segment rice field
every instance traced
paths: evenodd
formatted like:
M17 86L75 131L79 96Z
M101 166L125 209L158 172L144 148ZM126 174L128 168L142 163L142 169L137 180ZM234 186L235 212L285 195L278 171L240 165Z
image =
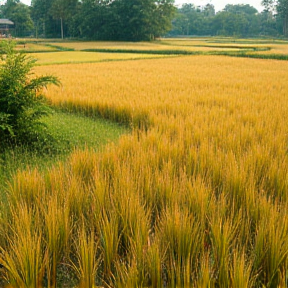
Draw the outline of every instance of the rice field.
M288 67L285 61L200 55L155 59L145 59L103 62L38 66L35 73L57 75L62 81L62 87L50 87L45 93L53 105L72 112L80 112L92 117L99 116L131 127L133 132L122 136L117 144L110 143L103 151L97 153L90 150L75 151L66 162L61 162L44 173L36 169L18 172L6 190L9 204L2 207L0 217L0 251L1 277L7 280L12 287L64 287L127 287L252 288L284 288L288 286L288 114Z
M130 51L132 50L141 52L142 51L163 51L167 50L197 51L224 51L239 50L239 47L225 47L225 44L215 47L207 45L206 41L198 40L188 41L175 41L167 39L157 41L153 42L140 42L136 43L126 42L111 42L107 41L75 42L71 42L57 43L60 47L73 49L78 50L89 50L104 49L108 51L119 50L124 50Z
M272 44L270 45L269 46L270 50L266 51L257 52L257 53L264 54L277 54L288 55L288 44L282 44L278 45L276 44Z
M112 53L110 52L127 54L123 59L129 58L128 54L137 54L141 57L146 57L141 54L159 54L163 55L184 54L225 54L247 56L252 55L255 57L269 58L270 54L272 59L285 58L286 60L288 53L288 42L283 40L265 39L267 40L255 39L205 38L180 38L176 39L170 38L164 38L153 42L124 42L102 41L79 42L75 41L57 42L51 44L47 43L43 43L40 45L48 45L48 49L67 49L79 51L86 51ZM65 57L64 56L64 62L70 60ZM79 57L75 53L76 59ZM120 56L113 56L116 58Z
M114 61L129 60L133 60L145 58L158 58L169 57L169 55L162 55L144 54L136 53L138 54L132 53L107 53L75 51L62 51L64 52L44 53L31 53L31 57L35 58L37 61L37 65L65 64L70 63L70 64L77 63L83 63L87 62L89 63L93 62Z
M162 55L189 54L223 54L246 56L250 56L268 58L277 59L283 57L286 59L288 54L288 42L284 40L264 39L266 40L256 39L242 39L209 37L207 38L165 38L152 42L124 42L102 41L91 41L87 42L81 41L60 41L55 39L51 42L46 42L42 40L34 39L27 39L19 42L16 48L24 52L33 53L39 60L39 64L48 64L52 63L56 64L69 63L89 62L86 57L91 58L91 62L105 61L107 56L109 62L111 58L120 59L131 59L146 58L145 54L153 55L153 59L158 54ZM120 53L127 54L123 56L116 55L112 56L108 54L89 56L86 54L80 55L80 51L98 52L105 53ZM49 55L42 52L62 52L66 50L72 53ZM130 54L137 54L137 57L134 56Z

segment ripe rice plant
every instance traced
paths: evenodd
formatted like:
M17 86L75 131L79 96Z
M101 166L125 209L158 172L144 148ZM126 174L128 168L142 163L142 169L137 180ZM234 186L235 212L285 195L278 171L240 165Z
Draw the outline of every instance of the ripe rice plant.
M37 212L24 204L20 203L11 210L9 230L6 236L6 245L0 248L1 253L0 262L4 269L4 274L2 277L6 278L13 287L25 287L38 288L43 286L43 280L47 258L47 254L45 249L43 236L41 232L41 225L38 221Z
M96 280L97 272L100 262L97 258L97 255L99 247L99 243L95 236L93 231L87 236L87 227L83 225L81 231L78 232L78 236L75 240L79 241L75 244L77 264L72 262L72 266L78 275L79 279L80 279L80 283L79 288L94 288Z

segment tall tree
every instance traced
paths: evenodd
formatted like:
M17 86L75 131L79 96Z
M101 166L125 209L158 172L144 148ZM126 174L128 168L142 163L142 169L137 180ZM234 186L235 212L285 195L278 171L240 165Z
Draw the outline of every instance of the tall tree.
M206 4L206 6L204 6L203 12L206 17L211 17L215 16L216 12L215 13L215 8L213 4Z
M199 34L199 28L200 28L198 24L202 22L198 20L201 16L201 10L193 4L187 3L182 5L182 6L178 11L176 18L174 22L174 27L178 27L176 29L183 35L195 35Z
M153 26L150 33L150 38L153 38L158 37L168 32L172 27L172 20L176 13L176 9L173 4L174 4L174 0L160 0L155 2L156 6L156 9L155 9L151 20L154 20L154 28Z
M249 5L242 5L244 4L234 5L229 4L225 6L224 10L217 13L213 20L214 33L212 33L216 35L235 36L240 36L244 37L257 35L259 31L260 26L259 25L258 17L258 13L257 9Z
M167 32L171 27L171 23L174 16L175 9L173 0L160 0L156 1L152 0L114 0L106 6L111 11L110 28L111 34L114 39L121 40L137 41L144 40L150 40Z
M83 0L78 3L79 6L74 18L75 22L75 29L79 37L91 39L100 39L104 40L108 39L112 39L112 29L109 27L113 26L113 20L114 18L111 7L104 1L87 0Z
M267 11L271 11L276 10L277 13L281 18L283 22L283 35L286 37L288 37L288 0L262 0L262 4L265 8Z
M53 18L55 19L59 19L60 21L61 34L61 38L64 39L64 32L63 21L64 21L70 18L75 10L78 0L53 0L50 10L50 12Z
M52 0L32 0L31 3L31 15L34 22L34 24L36 31L36 37L38 37L38 35L42 35L43 37L47 37L50 32L51 34L51 31L49 31L51 26L51 22L52 18L50 14L51 4L52 6Z

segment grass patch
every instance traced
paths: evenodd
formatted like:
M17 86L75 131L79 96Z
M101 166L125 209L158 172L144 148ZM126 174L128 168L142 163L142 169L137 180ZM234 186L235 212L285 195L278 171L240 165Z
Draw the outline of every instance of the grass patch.
M70 150L76 147L82 149L86 147L92 148L97 150L104 145L111 141L116 141L125 131L126 133L128 129L115 123L109 122L105 120L101 119L93 119L86 117L82 115L72 114L56 111L52 117L48 117L43 119L46 124L51 132L52 136L60 142L62 143L64 150Z
M128 129L118 124L101 119L92 119L81 115L65 113L60 111L57 111L51 116L43 118L43 123L45 123L49 132L49 137L41 139L34 149L27 147L18 147L4 150L0 154L0 199L4 196L2 191L6 185L7 180L9 180L17 170L23 170L29 168L38 168L42 170L46 169L59 160L63 160L75 149L81 149L88 148L97 151L104 147L107 143L117 141L122 134L128 132Z

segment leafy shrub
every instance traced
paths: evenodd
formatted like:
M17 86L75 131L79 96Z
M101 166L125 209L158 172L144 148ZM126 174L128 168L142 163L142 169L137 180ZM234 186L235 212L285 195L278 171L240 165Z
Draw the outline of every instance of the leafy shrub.
M39 141L45 130L43 123L39 122L42 116L50 114L52 111L42 93L44 87L50 84L60 85L60 82L56 77L48 75L48 76L33 77L32 67L34 67L36 60L26 56L25 54L16 52L14 49L15 44L10 41L2 41L0 44L1 53L0 74L0 136L2 149L6 145L30 144Z

